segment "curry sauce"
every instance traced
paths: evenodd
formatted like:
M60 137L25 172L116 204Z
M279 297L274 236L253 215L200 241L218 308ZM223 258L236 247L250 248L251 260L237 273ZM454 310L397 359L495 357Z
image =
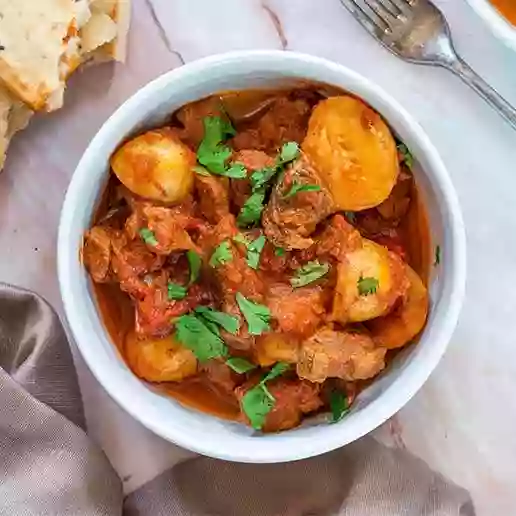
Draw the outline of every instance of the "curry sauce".
M150 131L124 144L114 155L112 174L90 231L86 234L82 258L92 278L100 314L108 333L133 373L186 406L227 419L237 420L265 431L280 431L298 425L306 415L329 410L331 396L343 396L347 407L360 389L374 379L400 347L411 343L424 326L428 307L427 285L430 265L430 235L425 209L410 169L410 162L379 115L358 99L334 88L304 83L291 88L224 93L184 106L171 116L169 126ZM266 414L254 413L249 394L264 396ZM345 140L345 151L329 156L321 137L323 129L334 149ZM346 163L355 148L355 159L350 168ZM145 185L137 174L144 167ZM201 335L196 343L192 340L193 330Z

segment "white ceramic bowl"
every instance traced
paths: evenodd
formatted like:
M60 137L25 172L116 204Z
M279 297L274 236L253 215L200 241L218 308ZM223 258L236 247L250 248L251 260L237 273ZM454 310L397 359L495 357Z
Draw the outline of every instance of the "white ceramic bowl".
M458 201L449 177L438 154L421 128L405 110L373 83L340 65L308 55L276 51L227 53L198 61L167 73L144 87L117 110L104 125L89 145L72 178L62 211L58 240L58 268L61 291L67 317L77 344L92 372L114 400L142 424L164 438L190 450L222 459L245 462L283 462L314 456L345 445L373 430L403 407L420 388L437 365L446 348L456 324L462 302L465 283L465 235ZM338 424L329 424L324 421L309 421L299 428L274 435L261 435L242 425L221 420L184 407L170 398L156 393L133 375L123 362L100 321L88 276L78 259L83 232L90 226L92 214L106 184L110 155L125 138L148 127L159 125L177 108L188 102L225 90L273 86L289 79L303 79L320 81L343 88L364 99L382 114L402 140L412 149L418 163L415 171L416 179L428 208L434 244L442 247L442 263L432 277L430 318L418 345L406 349L381 377L360 394L350 414Z
M496 36L506 44L513 49L516 50L516 27L503 17L501 13L487 0L467 0L472 7L488 26L495 36Z

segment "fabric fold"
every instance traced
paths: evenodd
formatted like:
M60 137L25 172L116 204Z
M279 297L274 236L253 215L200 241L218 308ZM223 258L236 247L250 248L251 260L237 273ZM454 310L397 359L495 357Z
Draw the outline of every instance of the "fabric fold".
M103 452L86 436L82 402L72 358L64 330L56 314L46 302L30 292L0 283L0 516L236 516L475 516L474 508L467 492L451 484L405 451L386 448L368 437L327 455L293 463L265 465L238 464L200 457L175 466L123 499L122 483Z

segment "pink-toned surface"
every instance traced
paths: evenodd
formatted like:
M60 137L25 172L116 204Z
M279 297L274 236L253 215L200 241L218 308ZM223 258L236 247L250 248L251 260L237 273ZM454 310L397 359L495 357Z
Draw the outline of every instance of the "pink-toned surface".
M100 125L131 93L160 73L204 55L242 48L284 48L316 54L345 64L376 81L414 113L441 152L457 188L463 206L469 241L469 277L466 305L449 353L423 390L401 413L376 433L379 438L397 446L404 446L425 459L435 468L471 490L481 515L512 515L516 507L516 494L512 490L516 477L516 318L516 267L516 216L513 209L516 186L516 134L471 92L443 70L408 65L396 59L372 41L352 19L337 0L173 0L134 0L134 17L127 65L108 65L79 72L70 85L65 110L37 120L13 144L4 173L0 175L0 280L31 288L44 295L62 313L56 275L56 237L59 213L69 178L81 154ZM90 432L104 448L130 490L187 454L149 433L112 403L77 357ZM439 1L449 19L460 50L471 63L512 101L516 103L516 56L496 42L463 0Z

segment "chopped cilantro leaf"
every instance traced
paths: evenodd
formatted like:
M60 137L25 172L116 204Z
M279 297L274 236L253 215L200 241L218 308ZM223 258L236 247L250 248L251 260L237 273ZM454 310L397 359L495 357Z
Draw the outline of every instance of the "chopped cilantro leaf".
M237 218L238 225L241 227L246 227L254 224L260 221L261 215L264 208L265 192L261 190L258 190L251 195L246 201Z
M278 164L281 165L285 164L294 160L298 157L300 153L299 146L296 142L292 141L284 144L281 149L278 159Z
M261 169L255 170L252 174L250 178L251 185L254 190L260 189L267 185L267 184L275 175L279 171L279 167L266 167Z
M223 174L226 170L226 161L231 157L232 153L230 148L220 145L208 152L206 151L202 154L198 154L198 161L203 165L211 172L217 174Z
M411 153L407 147L404 143L399 143L397 146L398 151L401 156L402 160L406 165L409 169L412 169L414 164L414 159Z
M256 368L256 365L243 358L239 357L231 357L226 360L226 363L231 369L239 374L243 374Z
M294 182L291 187L291 188L283 197L288 198L292 197L298 193L303 192L309 192L320 191L321 189L322 188L318 185L308 184L301 184Z
M243 179L247 177L247 171L244 165L240 163L234 163L221 175L223 175L230 178L237 179Z
M187 288L178 284L171 282L169 282L167 286L168 294L168 299L171 300L180 300L185 298L187 294Z
M294 159L299 155L299 145L295 142L289 142L284 144L276 160L276 164L272 167L266 167L254 171L250 177L250 181L252 188L252 193L242 208L238 216L237 221L240 227L247 227L260 221L261 215L264 208L264 203L266 195L273 179L277 174L283 170L283 166Z
M202 260L200 256L197 252L192 250L187 250L187 257L189 265L190 270L189 285L193 284L198 279L202 262Z
M158 242L153 231L147 228L144 228L140 229L139 233L143 240L147 245L153 246L157 246Z
M349 405L348 400L346 395L341 392L335 390L331 392L330 397L331 421L333 423L340 421L349 411Z
M435 251L434 266L435 266L439 265L441 262L441 248L438 244L435 249Z
M202 319L193 314L187 314L178 318L176 322L176 331L175 335L176 339L195 354L199 361L203 362L215 358L222 356L227 356L228 350L226 345L218 333L212 331L210 326L205 323Z
M271 180L283 169L284 165L292 161L298 157L300 152L299 149L299 145L295 142L287 142L282 147L277 157L275 166L271 167L266 167L254 171L250 178L253 191L266 187Z
M247 391L242 400L242 408L249 420L252 427L258 430L262 429L267 415L273 408L276 400L267 387L266 382L270 381L282 375L285 371L289 369L290 365L283 362L277 362L272 368L266 376L255 386Z
M252 427L257 430L261 430L265 422L267 414L271 411L274 406L275 400L266 390L264 386L260 385L249 389L243 397L241 402L243 410L249 420Z
M252 268L256 270L258 269L261 253L266 243L266 239L264 235L258 236L258 238L248 245L247 252L247 264Z
M217 267L218 265L227 263L232 261L233 257L231 252L230 245L228 241L224 241L215 249L210 259L209 263L211 267Z
M321 263L318 261L311 261L297 270L295 276L290 280L291 284L294 288L298 288L304 286L313 282L321 278L327 274L329 270L329 265L326 263Z
M290 369L290 364L289 364L285 362L277 362L271 369L267 374L261 381L260 383L263 384L268 381L270 381L280 376L284 373L289 369Z
M237 333L240 327L240 323L239 318L223 312L217 311L207 307L200 306L195 309L195 313L200 316L204 319L211 322L216 324L221 327L228 332L233 334Z
M237 292L236 297L237 303L248 324L248 330L251 335L259 335L270 329L269 323L270 317L270 311L268 307L251 301L247 299L241 294Z
M358 290L360 295L365 296L376 293L379 285L379 281L373 277L360 277L358 281Z
M212 148L219 144L227 138L235 135L237 133L230 122L223 118L218 116L208 116L203 119L204 131L204 136L201 144L208 148Z
M205 166L211 173L222 174L226 171L226 162L232 154L232 149L221 144L226 138L234 135L235 131L229 122L216 115L211 117L205 117L203 121L204 127L204 136L197 150L197 158L200 164Z
M355 212L350 211L346 211L343 213L348 222L352 224L356 221L356 216Z
M276 247L275 250L274 255L280 257L285 256L286 253L285 249L281 247Z

